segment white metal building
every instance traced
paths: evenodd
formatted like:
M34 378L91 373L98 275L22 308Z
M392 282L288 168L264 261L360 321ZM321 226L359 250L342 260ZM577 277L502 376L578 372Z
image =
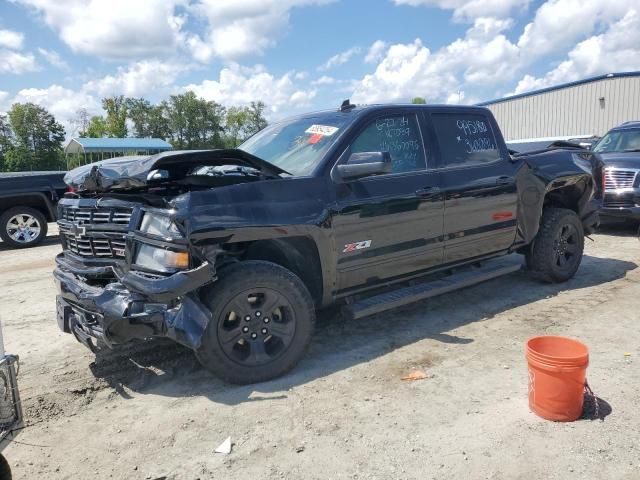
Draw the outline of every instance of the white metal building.
M611 128L626 121L640 120L640 72L627 72L623 73L613 73L504 98L481 103L492 111L504 135L506 140L531 139L543 137L566 137L596 135L601 136Z

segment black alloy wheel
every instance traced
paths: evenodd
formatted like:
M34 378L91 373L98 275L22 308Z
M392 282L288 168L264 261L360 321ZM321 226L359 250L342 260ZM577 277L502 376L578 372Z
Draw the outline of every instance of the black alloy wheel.
M563 208L550 207L545 210L542 217L539 230L533 243L526 255L526 265L535 277L548 282L564 282L573 277L580 265L583 256L584 244L584 232L582 224L578 216L574 211Z
M558 230L557 236L554 242L554 251L556 259L556 265L561 268L571 267L574 262L578 259L577 252L578 254L578 232L574 225L568 223L561 226Z
M264 261L246 260L229 265L219 272L219 278L201 292L202 301L211 312L211 318L202 338L201 344L194 352L203 366L221 378L231 383L244 384L266 381L282 375L292 369L306 353L313 333L315 322L315 305L310 293L301 279L292 272L277 264Z
M224 317L217 325L218 333L218 340L223 351L229 359L243 365L250 366L258 366L266 364L272 361L282 354L289 346L294 338L296 323L295 312L289 300L282 294L275 290L268 288L257 288L238 293L224 308L225 312Z

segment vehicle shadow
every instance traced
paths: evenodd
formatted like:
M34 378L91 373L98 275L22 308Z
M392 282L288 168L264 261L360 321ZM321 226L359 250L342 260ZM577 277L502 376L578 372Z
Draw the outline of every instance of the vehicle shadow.
M640 224L632 224L628 222L607 222L609 223L602 224L598 227L597 234L604 235L612 236L635 237L640 237Z
M36 248L40 246L45 246L49 245L60 244L60 238L59 234L49 234L40 244L35 247L29 247L32 248ZM0 239L0 252L3 251L13 250L13 247L11 247Z
M204 396L217 403L232 405L249 401L262 401L285 396L288 389L374 359L398 348L429 338L443 343L464 345L475 341L470 338L462 338L448 333L458 327L492 317L510 309L557 295L561 292L582 289L606 283L624 277L628 271L638 268L636 263L614 259L585 256L581 267L575 278L563 284L544 284L532 279L523 270L479 285L358 320L346 320L334 309L321 312L318 319L316 333L308 355L292 372L278 379L254 385L238 386L227 384L201 368L194 356L188 349L166 342L143 342L143 347L126 351L113 351L98 356L91 369L97 377L103 379L126 399L126 390L175 397ZM451 308L452 305L473 305L473 308Z

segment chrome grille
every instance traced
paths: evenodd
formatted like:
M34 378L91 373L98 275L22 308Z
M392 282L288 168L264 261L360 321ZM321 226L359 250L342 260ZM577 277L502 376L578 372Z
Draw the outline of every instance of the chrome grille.
M133 209L125 207L89 207L61 206L59 226L63 242L67 250L79 256L99 258L124 258L126 245L125 239L126 229L132 217Z
M70 251L78 255L88 257L101 257L124 258L125 254L125 247L126 243L124 237L120 238L94 238L86 235L74 236L73 234L63 231L66 245Z
M605 191L611 191L623 189L632 189L639 170L631 169L605 168Z
M132 215L132 208L87 208L63 207L61 214L62 219L82 225L91 224L106 224L110 223L120 225L128 225Z

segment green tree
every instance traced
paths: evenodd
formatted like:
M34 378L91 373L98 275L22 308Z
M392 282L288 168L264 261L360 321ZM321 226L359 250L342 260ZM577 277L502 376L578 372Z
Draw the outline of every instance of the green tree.
M169 120L167 116L167 102L163 101L158 105L152 106L148 113L147 136L153 138L160 138L165 140L170 137L171 134L169 124Z
M127 102L123 95L108 97L102 99L102 107L106 112L106 133L108 137L123 138L127 136L127 129L126 122L128 113Z
M194 92L189 91L184 94L172 95L166 105L166 115L172 144L174 148L189 149L210 147L214 148L223 146L223 124L225 112L225 108L220 104L197 97Z
M232 148L236 147L249 137L268 125L263 113L265 106L263 102L251 102L250 106L246 107L230 107L227 111L225 122L225 145Z
M237 147L247 136L247 129L249 122L249 113L247 107L230 107L227 111L225 122L225 129L226 133L225 146L232 148Z
M425 98L421 97L414 97L411 102L413 104L425 104L427 103Z
M98 138L107 137L107 124L105 119L101 116L92 116L88 124L86 129L80 137Z
M127 98L126 102L128 113L128 118L132 121L134 128L135 136L140 138L149 137L149 119L151 110L153 107L149 101L143 98Z
M5 168L12 171L29 170L41 170L58 169L63 166L62 149L62 144L65 134L64 129L46 109L32 103L21 104L16 102L11 108L8 115L12 137L12 148L8 150L5 160Z
M8 152L12 148L11 137L11 131L8 119L6 115L0 115L0 171L5 171L5 158Z
M249 121L248 136L250 136L266 127L268 123L264 116L265 104L261 101L256 102L252 101L249 108Z

